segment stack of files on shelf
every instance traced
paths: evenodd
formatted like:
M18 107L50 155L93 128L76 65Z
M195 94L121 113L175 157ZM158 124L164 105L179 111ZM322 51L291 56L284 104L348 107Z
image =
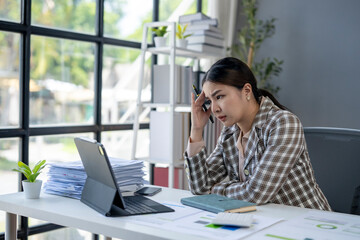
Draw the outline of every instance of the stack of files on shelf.
M179 17L179 24L188 24L185 34L193 34L187 38L188 42L188 49L205 53L223 55L225 51L224 48L224 39L221 31L218 27L218 20L214 18L211 18L202 13L197 13L195 14L183 15Z
M47 180L44 185L44 190L46 193L69 197L77 199L81 199L81 195L87 176L81 161L74 162L48 163L49 169L47 173ZM120 188L121 192L134 191L140 189L143 185L148 183L143 178L145 174L143 170L144 165L142 161L136 160L125 160L113 158L109 158L111 163L112 167L117 183Z
M196 77L196 73L193 71L192 67L188 66L175 65L175 86L174 84L175 102L177 104L186 104L190 105L191 99L192 83L195 82ZM170 65L154 65L153 72L154 83L153 87L154 91L153 90L154 95L153 100L154 103L170 103L169 95L170 97L169 91L170 92L169 88L170 80L169 75L170 77Z

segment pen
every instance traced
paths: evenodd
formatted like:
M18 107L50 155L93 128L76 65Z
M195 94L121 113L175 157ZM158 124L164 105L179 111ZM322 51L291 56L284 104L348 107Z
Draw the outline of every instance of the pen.
M192 85L193 88L197 97L201 94L200 93L195 86L196 85ZM206 108L205 102L202 106L204 111L206 112L207 110L207 106ZM214 123L214 121L212 116L211 114L209 118L212 123Z

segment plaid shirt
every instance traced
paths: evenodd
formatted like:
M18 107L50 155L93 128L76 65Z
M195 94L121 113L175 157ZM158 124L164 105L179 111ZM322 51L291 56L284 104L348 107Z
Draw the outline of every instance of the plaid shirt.
M200 152L190 158L185 151L185 167L192 194L208 194L209 192L233 198L240 199L259 204L273 203L325 210L332 210L315 180L307 149L302 126L298 118L290 112L279 109L270 99L266 97L254 120L244 155L245 159L243 170L246 177L244 182L239 181L239 153L236 144L240 131L236 124L230 127L224 127L218 140L217 146L211 155L207 158L206 147L202 148Z

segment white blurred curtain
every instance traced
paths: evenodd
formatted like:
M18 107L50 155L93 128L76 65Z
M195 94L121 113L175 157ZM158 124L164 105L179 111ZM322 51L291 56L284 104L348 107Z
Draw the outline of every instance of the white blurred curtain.
M225 44L225 48L227 49L231 48L234 43L237 33L237 24L238 14L240 14L239 8L240 6L240 0L208 0L208 15L213 18L218 18L219 27L222 31L224 39ZM228 57L231 51L227 51L227 55Z

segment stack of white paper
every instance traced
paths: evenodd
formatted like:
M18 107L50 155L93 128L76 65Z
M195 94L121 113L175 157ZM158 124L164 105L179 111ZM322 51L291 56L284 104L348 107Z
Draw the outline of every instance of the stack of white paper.
M48 164L49 168L47 175L47 180L44 185L44 190L46 193L70 197L73 198L80 199L83 187L87 176L81 161L77 161L75 162L51 163ZM135 191L141 188L144 184L148 183L143 178L145 174L143 170L144 166L143 162L138 160L126 160L113 158L109 158L111 163L114 174L118 185L122 192L129 191Z

